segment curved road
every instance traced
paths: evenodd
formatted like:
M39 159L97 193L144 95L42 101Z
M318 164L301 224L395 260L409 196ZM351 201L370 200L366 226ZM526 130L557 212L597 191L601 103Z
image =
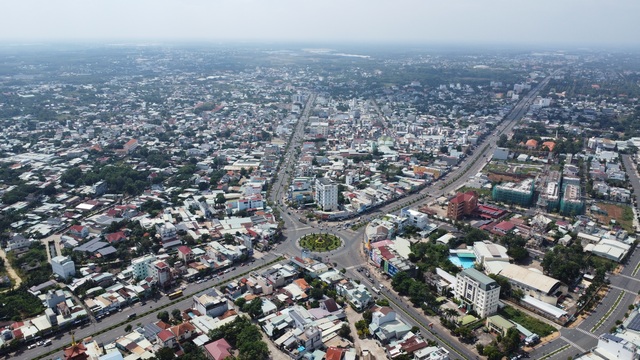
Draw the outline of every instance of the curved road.
M285 192L285 174L281 172L278 179L272 188L272 201L279 210L285 225L284 240L276 249L280 252L295 255L301 254L301 250L296 243L298 238L310 233L327 232L341 237L345 243L341 248L328 253L316 254L346 270L346 275L353 279L358 279L370 288L377 285L357 272L356 268L367 263L362 250L365 228L354 231L343 227L344 222L337 222L313 224L305 224L298 221L298 213L294 212L282 205L281 198ZM461 162L458 168L427 188L381 207L373 212L384 214L415 202L430 203L440 196L457 189L466 182L469 174L474 175L483 168L497 146L496 142L501 134L510 132L524 115L539 92L548 82L551 77L547 77L518 102L497 128L478 145L476 151ZM385 290L383 294L402 317L410 323L417 325L423 330L423 334L428 334L428 321L421 311L408 304L393 291ZM439 337L434 339L450 351L452 359L459 357L473 359L478 355L462 344L447 331L432 330ZM296 160L291 155L296 147L291 145L281 168L292 169ZM297 134L303 134L303 127L306 120L304 115L298 123ZM294 143L303 140L297 135L293 139ZM305 111L309 108L311 104L307 103Z
M269 199L280 212L285 226L284 241L275 248L278 253L297 254L301 251L295 243L298 238L312 232L329 232L341 237L345 242L344 246L325 255L329 261L345 269L348 276L360 280L371 288L374 284L368 279L361 276L354 268L367 263L361 252L364 228L354 231L339 228L341 221L329 225L300 223L295 215L289 214L290 210L282 206L281 199L287 186L287 179L292 177L296 160L296 152L304 139L304 130L312 107L315 101L315 94L311 94L293 133L275 181L271 189ZM509 132L523 116L538 93L549 82L550 76L540 83L518 102L497 128L478 145L474 154L462 160L458 169L449 173L442 179L423 190L383 206L373 212L383 214L417 201L428 203L443 195L460 187L467 180L465 174L475 174L485 165L486 159L492 155L500 134ZM79 337L84 337L121 323L133 312L143 313L154 309L158 310L130 322L134 325L138 323L147 323L156 320L157 311L170 302L165 296L155 302L148 302L144 305L139 304L108 317L96 324L90 324L75 330ZM422 328L425 335L427 332L424 314L408 305L392 291L387 290L382 294L388 298L392 305L405 320ZM452 358L463 358L472 359L476 357L475 353L461 344L446 331L437 332L437 341L451 352ZM24 349L11 357L18 359L32 359L40 356L53 349L65 346L71 342L71 336L66 333L53 340L52 346L35 348L30 350ZM185 291L185 298L166 310L190 307L191 295L221 284L226 281L222 276L199 284L191 284ZM124 324L94 337L98 342L107 343L124 334ZM247 271L247 267L239 267L225 276L227 280ZM276 251L257 261L257 266L276 258ZM46 357L54 358L62 357L62 351Z

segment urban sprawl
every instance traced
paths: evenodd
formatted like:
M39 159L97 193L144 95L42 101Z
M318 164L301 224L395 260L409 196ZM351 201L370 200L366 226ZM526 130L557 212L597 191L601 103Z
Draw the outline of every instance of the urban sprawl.
M640 189L637 151L640 146L640 63L634 54L581 51L517 52L405 51L263 48L112 45L58 49L5 47L0 50L0 244L0 353L13 359L211 359L398 360L499 359L638 359L640 355L640 255L635 253Z

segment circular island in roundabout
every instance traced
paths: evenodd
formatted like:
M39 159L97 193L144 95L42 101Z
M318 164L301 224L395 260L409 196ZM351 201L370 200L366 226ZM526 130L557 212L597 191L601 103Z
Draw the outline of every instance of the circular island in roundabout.
M317 234L308 234L300 238L298 241L299 246L304 249L315 252L325 252L334 250L339 248L342 244L342 239L336 235L325 233L321 233Z

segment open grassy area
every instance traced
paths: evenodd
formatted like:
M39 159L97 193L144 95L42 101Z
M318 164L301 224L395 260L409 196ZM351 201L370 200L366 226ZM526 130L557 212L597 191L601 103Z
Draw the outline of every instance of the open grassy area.
M474 188L465 186L461 188L457 191L460 192L474 191L480 196L478 197L483 197L490 198L491 196L491 189L481 188L483 189Z
M633 211L630 206L606 203L602 202L599 202L596 204L600 209L605 210L607 214L593 214L601 223L606 225L609 224L611 219L614 219L618 225L628 232L631 233L635 232L633 225Z
M500 315L504 316L506 318L516 322L532 332L540 336L541 338L547 336L556 331L554 327L540 320L534 318L510 306L506 306L500 311Z
M483 170L485 173L492 172L505 172L509 171L509 166L505 164L501 163L499 163L491 162L485 166Z

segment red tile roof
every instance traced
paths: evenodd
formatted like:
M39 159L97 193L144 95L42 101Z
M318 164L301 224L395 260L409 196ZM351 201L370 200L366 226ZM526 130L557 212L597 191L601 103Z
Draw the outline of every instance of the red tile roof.
M329 347L327 350L325 357L326 360L340 360L342 357L343 351L344 350L336 347Z
M112 233L105 235L105 239L110 243L118 242L126 239L126 235L121 231L113 233Z
M182 253L183 254L189 254L193 251L187 246L185 246L183 245L178 247L178 252Z
M175 335L170 331L165 329L158 333L157 336L162 342L166 342L171 339L175 338Z
M210 343L204 346L206 351L212 356L214 360L221 360L231 356L229 349L231 349L231 346L224 338Z
M514 224L508 221L502 221L493 228L501 230L507 232L513 229L515 226Z

